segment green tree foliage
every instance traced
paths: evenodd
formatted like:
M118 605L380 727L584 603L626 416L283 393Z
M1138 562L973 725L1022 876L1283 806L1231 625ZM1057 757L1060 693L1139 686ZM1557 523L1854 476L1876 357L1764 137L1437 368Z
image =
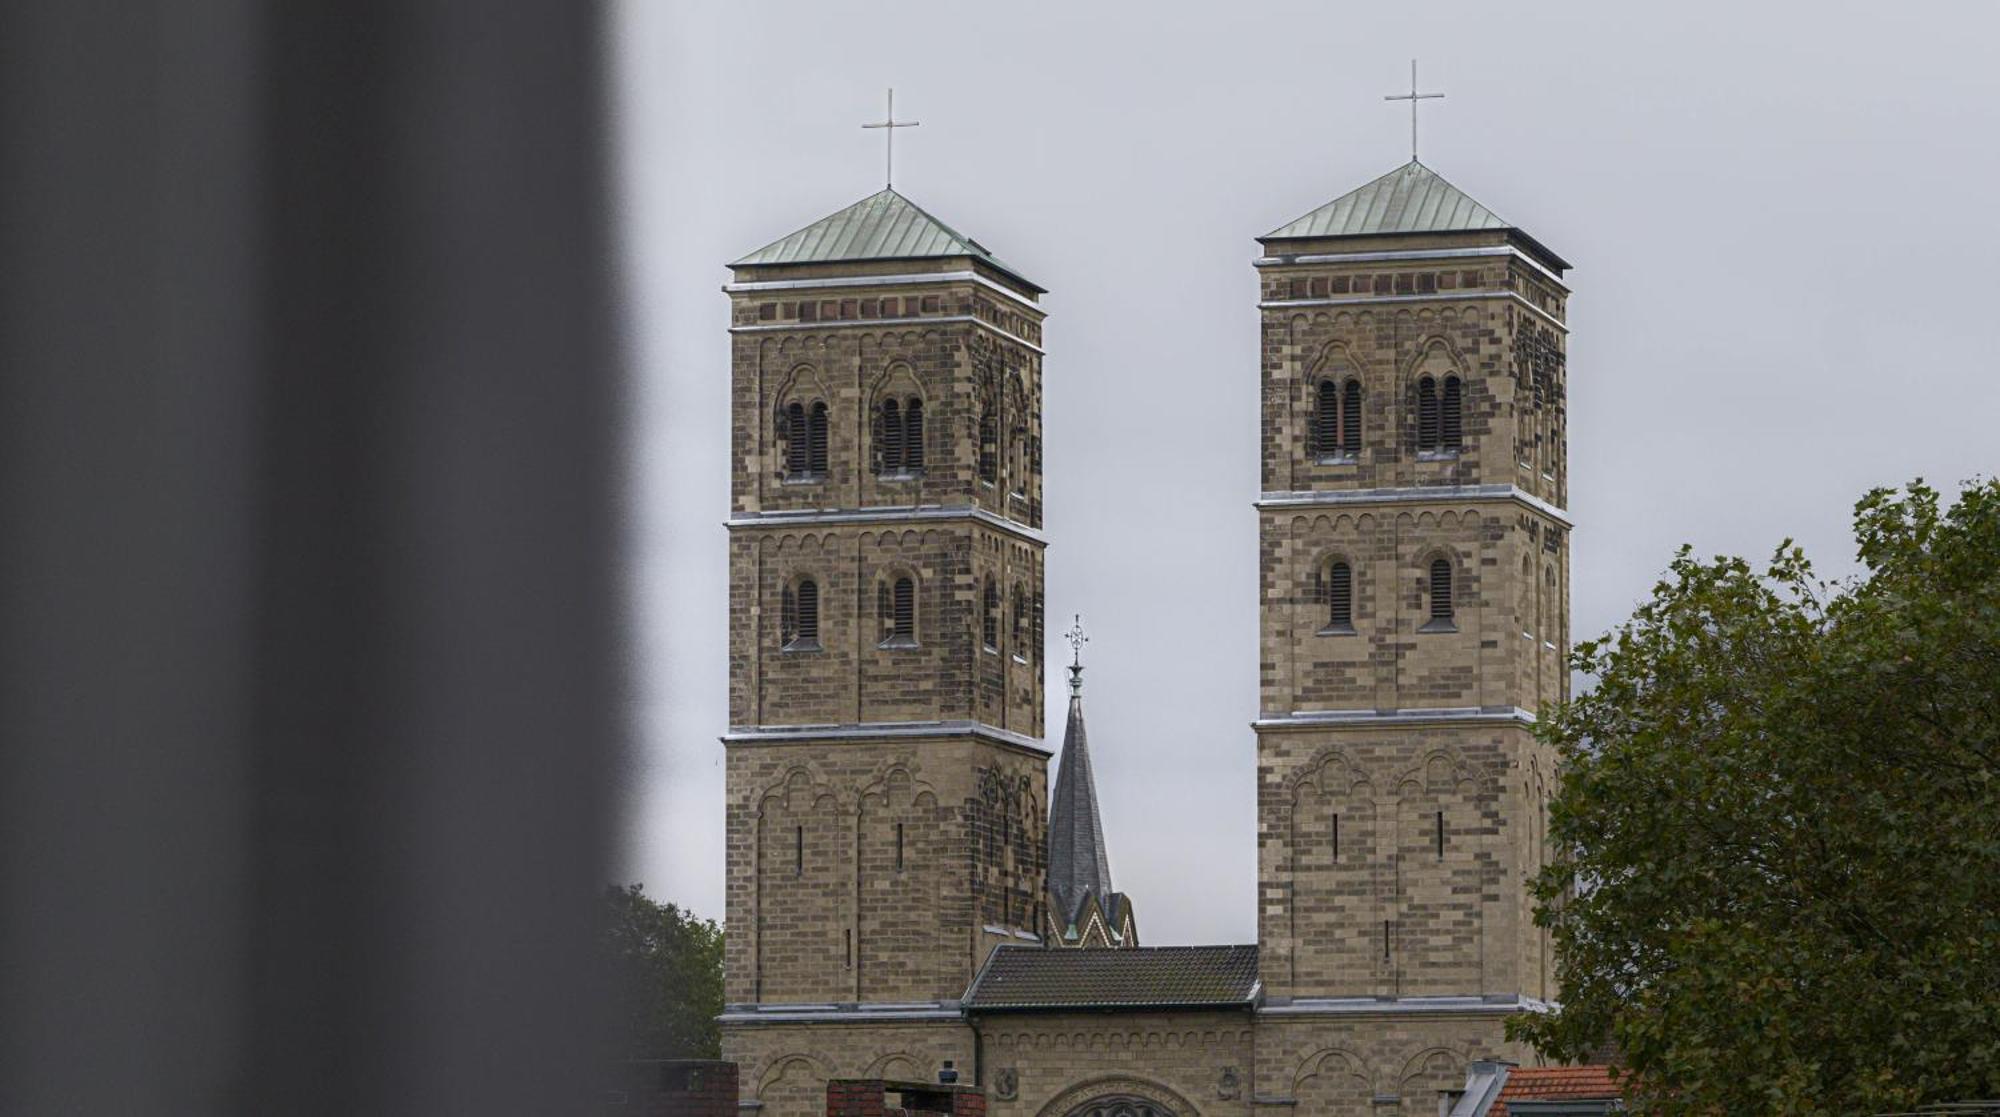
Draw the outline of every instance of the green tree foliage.
M1559 960L1561 1009L1510 1021L1510 1033L1567 1062L1588 1059L1607 1038L1623 1053L1641 1109L1664 1114L1866 1114L2000 1093L2000 483L1971 484L1948 511L1923 483L1869 493L1855 509L1861 575L1837 586L1816 580L1802 552L1787 541L1761 575L1739 558L1700 563L1684 547L1650 601L1608 637L1578 647L1573 666L1598 677L1596 687L1543 722L1567 765L1549 824L1559 857L1535 882L1540 923L1553 929Z
M615 1058L639 1059L719 1058L719 1031L716 1018L723 1008L723 929L717 924L645 896L640 885L608 887L604 901L604 946L613 1002L618 1008Z

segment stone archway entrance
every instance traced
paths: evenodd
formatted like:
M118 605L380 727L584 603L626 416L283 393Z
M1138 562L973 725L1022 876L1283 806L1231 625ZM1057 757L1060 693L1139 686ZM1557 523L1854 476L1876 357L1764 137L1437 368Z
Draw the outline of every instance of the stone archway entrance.
M1156 1101L1129 1095L1112 1095L1093 1098L1070 1109L1064 1117L1180 1117L1173 1110Z

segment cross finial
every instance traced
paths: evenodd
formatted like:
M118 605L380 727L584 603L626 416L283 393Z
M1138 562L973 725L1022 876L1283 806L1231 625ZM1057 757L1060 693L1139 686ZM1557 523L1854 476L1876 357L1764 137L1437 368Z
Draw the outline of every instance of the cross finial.
M1069 669L1071 673L1070 685L1073 695L1080 695L1082 666L1080 660L1082 646L1088 642L1088 637L1085 633L1081 624L1080 614L1076 614L1071 628L1066 634L1066 638L1073 648L1073 662Z
M1411 118L1412 161L1416 162L1418 158L1417 129L1417 118L1418 102L1425 99L1442 99L1445 95L1441 93L1422 93L1418 92L1416 59L1411 59L1411 86L1409 94L1385 95L1384 99L1389 101L1406 100L1410 102Z
M920 122L899 122L894 119L893 104L893 88L888 89L887 110L883 122L865 123L861 126L865 129L881 129L885 131L886 148L885 179L885 188L893 187L893 140L894 130L898 128L919 126Z

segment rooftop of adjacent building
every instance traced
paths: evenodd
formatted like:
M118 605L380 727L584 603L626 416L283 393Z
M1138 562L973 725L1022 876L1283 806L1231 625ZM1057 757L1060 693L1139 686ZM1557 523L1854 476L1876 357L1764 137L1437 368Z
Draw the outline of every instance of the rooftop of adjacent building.
M1137 1010L1253 1008L1258 994L1258 947L1254 945L1142 947L1117 950L1053 950L1024 946L996 947L972 983L963 1003L967 1011Z

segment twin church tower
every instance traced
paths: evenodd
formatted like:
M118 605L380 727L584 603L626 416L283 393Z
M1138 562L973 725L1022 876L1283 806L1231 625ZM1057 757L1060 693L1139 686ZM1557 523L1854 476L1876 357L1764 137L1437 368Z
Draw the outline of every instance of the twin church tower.
M732 397L725 1057L739 1063L745 1106L767 1117L822 1113L829 1077L935 1078L944 1069L984 1088L991 1113L1035 1117L1445 1113L1476 1061L1533 1058L1502 1037L1505 1016L1538 1008L1554 991L1549 941L1532 922L1528 882L1542 865L1554 759L1530 731L1540 708L1567 695L1565 261L1415 160L1258 239L1256 308L1261 317L1260 696L1258 719L1258 943L1254 946L1140 947L1133 903L1111 889L1075 678L1054 808L1043 736L1045 648L1041 286L889 188L731 264Z

